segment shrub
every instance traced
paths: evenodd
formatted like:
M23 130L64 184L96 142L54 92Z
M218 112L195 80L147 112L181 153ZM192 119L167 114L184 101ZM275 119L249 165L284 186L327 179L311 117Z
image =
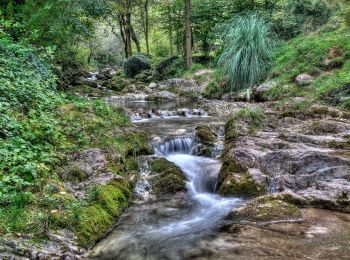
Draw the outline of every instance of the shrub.
M145 70L151 69L150 57L146 54L140 53L134 56L130 57L125 61L124 66L124 72L127 78L132 78L141 72Z
M224 47L218 61L219 65L223 67L224 71L228 76L230 80L230 86L229 91L237 91L248 88L256 84L264 78L269 70L273 56L273 48L275 44L274 37L270 30L269 26L263 18L256 14L249 14L251 15L241 16L232 20L227 24L224 33Z
M320 0L292 0L284 7L283 14L279 18L274 21L274 29L277 34L281 37L285 39L289 39L303 33L307 32L314 31L321 26L327 23L331 15L332 11L324 1Z

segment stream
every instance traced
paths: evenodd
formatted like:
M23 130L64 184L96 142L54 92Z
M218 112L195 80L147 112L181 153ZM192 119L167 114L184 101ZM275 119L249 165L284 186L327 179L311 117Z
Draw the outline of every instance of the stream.
M198 144L194 135L195 127L199 125L212 123L223 124L224 120L216 117L209 117L204 111L197 109L183 109L184 104L179 104L139 102L132 102L126 106L131 108L134 113L130 116L136 125L147 131L150 135L152 144L155 150L155 155L140 159L141 166L140 179L135 190L135 198L132 202L130 208L126 210L114 229L88 253L88 259L145 259L149 260L158 259L263 259L349 259L350 251L350 216L346 214L310 209L302 211L306 222L274 224L263 227L234 225L224 218L233 208L241 206L244 202L241 198L224 198L215 193L216 185L221 165L219 157L222 146L222 140L217 141L217 151L212 158L197 156L196 151ZM186 177L187 181L187 192L168 195L160 198L152 197L151 188L147 180L149 176L148 161L155 157L163 157L178 166Z

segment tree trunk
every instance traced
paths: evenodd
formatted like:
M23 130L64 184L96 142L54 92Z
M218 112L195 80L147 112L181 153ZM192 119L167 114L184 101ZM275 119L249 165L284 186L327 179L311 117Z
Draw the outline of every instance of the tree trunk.
M124 20L123 15L119 15L119 19L118 23L119 21L120 32L124 45L124 47L125 57L128 58L128 54L126 41L125 30L125 26L124 28L125 23ZM117 35L116 33L115 35Z
M127 53L127 58L131 56L132 56L132 46L131 39L132 35L131 20L131 1L129 0L127 0L125 8L124 19L124 24L126 49Z
M185 42L185 46L186 64L189 69L192 65L192 38L191 19L191 1L189 0L184 0L185 2L185 37L186 37Z
M149 47L149 0L145 0L145 36L146 46L147 54L151 53L150 52Z
M140 42L132 26L133 25L129 25L131 26L131 37L135 44L137 49L137 52L140 53L141 51L141 47Z

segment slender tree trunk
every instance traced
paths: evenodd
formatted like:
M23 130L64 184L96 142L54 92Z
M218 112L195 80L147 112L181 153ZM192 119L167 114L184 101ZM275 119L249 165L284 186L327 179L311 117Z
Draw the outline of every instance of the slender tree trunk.
M124 47L125 57L128 58L128 53L126 40L125 31L125 26L124 28L125 23L124 20L123 15L119 15L119 26L120 32L124 45Z
M149 0L145 0L145 36L146 46L147 54L151 53L150 52L149 47Z
M138 52L140 53L141 51L141 47L140 42L131 24L130 23L131 28L130 26L131 30L131 37L135 44L137 49L137 53Z
M192 65L192 38L191 19L191 1L189 0L184 0L185 2L185 39L185 46L186 64L189 69Z

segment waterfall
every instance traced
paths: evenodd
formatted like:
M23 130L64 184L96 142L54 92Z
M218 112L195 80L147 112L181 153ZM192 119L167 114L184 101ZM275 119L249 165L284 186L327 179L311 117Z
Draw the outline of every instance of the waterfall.
M170 154L178 153L185 154L192 154L195 147L195 142L193 137L181 137L172 139L160 144L155 144L154 147L157 155L166 156Z

